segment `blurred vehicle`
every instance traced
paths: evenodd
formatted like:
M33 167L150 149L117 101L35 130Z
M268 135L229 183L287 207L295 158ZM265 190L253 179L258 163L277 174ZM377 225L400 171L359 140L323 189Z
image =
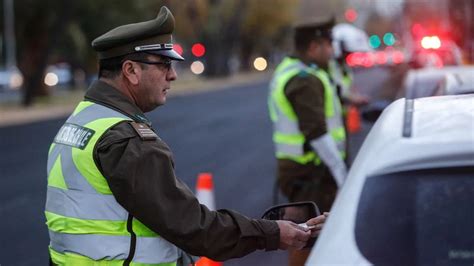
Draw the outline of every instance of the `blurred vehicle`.
M73 81L73 74L71 68L71 66L67 63L60 63L53 65L49 65L46 69L46 73L44 79L44 84L51 87L55 86L70 85Z
M474 229L472 215L474 200L474 95L465 95L430 97L415 99L400 99L391 104L382 114L370 132L355 160L347 180L338 195L320 236L306 264L312 265L472 265L474 261Z
M447 73L439 84L435 91L434 95L450 95L465 94L474 93L474 68L469 71L466 71L458 73Z
M432 96L460 94L468 93L468 87L473 87L474 66L447 66L449 67L437 68L433 68L411 69L405 77L402 88L399 89L396 97L397 99L405 97L409 99ZM379 101L374 101L370 103L362 109L362 115L365 120L373 122L379 117L382 112L391 102L387 100L381 100ZM453 87L461 86L466 89L459 88L457 89L453 88Z
M440 92L436 92L439 85L443 80L447 74L451 74L471 76L474 75L474 66L451 66L438 69L429 68L412 70L409 71L404 81L404 85L402 89L399 93L399 98L404 97L413 99L414 98L424 97L437 95L441 95Z
M23 84L23 76L20 71L16 68L11 68L9 69L4 69L0 70L0 91L12 90L16 90L20 89Z
M368 68L377 66L396 65L405 62L405 56L404 52L393 47L387 47L384 49L375 51L369 44L369 38L366 32L358 28L351 24L342 23L337 25L332 29L334 55L336 59L344 58L348 66L353 67L361 67Z
M461 50L458 45L448 38L444 37L444 38L437 35L427 35L419 38L415 40L414 50L412 51L410 63L413 68L417 68L432 67L441 68L445 66L458 65L462 65L462 54Z
M349 54L346 59L347 64L352 67L364 67L366 68L378 66L388 66L397 65L406 62L406 57L403 51L398 50L390 47L379 51L361 52L357 52Z

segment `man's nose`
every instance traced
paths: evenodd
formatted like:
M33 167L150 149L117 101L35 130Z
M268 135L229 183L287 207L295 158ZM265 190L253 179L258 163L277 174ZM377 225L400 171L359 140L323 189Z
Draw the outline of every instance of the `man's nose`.
M172 81L176 80L177 79L177 75L176 71L174 67L171 67L168 72L167 75L167 80Z

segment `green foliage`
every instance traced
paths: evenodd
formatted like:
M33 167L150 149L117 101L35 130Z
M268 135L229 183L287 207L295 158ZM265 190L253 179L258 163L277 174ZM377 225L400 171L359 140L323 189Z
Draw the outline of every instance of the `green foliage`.
M90 47L91 40L110 29L123 24L146 20L155 17L161 5L167 5L172 11L176 19L176 39L188 46L197 41L207 41L202 38L216 39L221 42L223 37L234 38L228 44L239 46L240 42L239 38L252 40L256 43L274 38L283 28L288 26L293 20L294 7L298 4L298 0L261 0L257 1L241 0L192 0L182 1L150 0L131 1L127 0L87 0L75 1L53 0L15 0L17 42L19 57L21 57L25 49L30 49L29 43L35 38L44 37L48 45L48 61L74 61L89 68L94 68L95 54ZM60 32L53 32L59 23L65 23ZM227 29L237 30L226 34Z
M217 70L216 74L227 74L227 59L239 52L245 46L246 54L250 55L258 50L268 49L268 45L278 46L282 39L282 29L287 28L293 19L294 7L298 5L298 0L184 0L180 1L162 0L141 0L137 1L121 0L84 0L78 1L56 0L15 0L14 4L15 8L15 23L18 64L25 77L26 92L42 86L42 75L47 64L63 61L71 63L75 67L80 67L90 73L96 72L96 55L90 45L93 39L111 29L120 25L152 19L156 16L161 6L167 5L173 13L176 21L175 38L188 50L195 41L205 43L208 49L207 57L208 73L213 74L212 67Z
M261 0L259 1L249 1L245 16L245 20L243 21L242 34L245 35L252 35L256 34L264 39L272 37L279 32L280 29L289 26L293 22L295 9L297 7L298 1L294 0L293 1L283 0Z

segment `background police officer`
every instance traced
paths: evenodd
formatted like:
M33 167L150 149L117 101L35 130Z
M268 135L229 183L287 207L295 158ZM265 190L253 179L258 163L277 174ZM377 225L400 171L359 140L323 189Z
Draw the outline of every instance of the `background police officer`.
M273 138L278 165L278 183L283 193L292 202L304 200L314 201L322 211L329 211L335 197L337 189L344 183L346 176L346 167L344 162L345 146L345 133L342 118L340 101L328 73L328 64L332 56L331 29L335 23L333 18L318 18L320 19L296 24L294 31L294 41L295 51L292 55L285 57L276 69L270 86L269 101L269 113L274 125ZM302 265L310 251L290 252L290 265Z
M131 264L150 265L174 265L181 258L181 250L194 255L220 260L243 256L258 249L268 250L293 248L299 249L304 246L312 233L288 221L274 221L250 219L236 212L229 210L212 211L200 204L188 187L175 176L172 154L168 146L158 137L144 113L164 104L171 82L178 78L171 61L184 59L173 50L171 34L174 28L174 17L165 6L153 20L116 27L93 41L92 46L98 53L100 60L99 80L91 85L84 98L59 131L49 151L47 201L45 211L50 238L50 255L53 263L61 265L100 265L94 263L112 263L107 265L127 265ZM307 223L321 226L326 217L322 216Z

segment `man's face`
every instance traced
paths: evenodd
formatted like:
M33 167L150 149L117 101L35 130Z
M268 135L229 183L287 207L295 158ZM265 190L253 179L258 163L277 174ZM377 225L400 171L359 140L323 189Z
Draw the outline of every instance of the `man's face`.
M330 61L333 56L333 49L332 44L330 39L329 39L323 38L325 39L320 39L316 41L311 42L309 49L309 54L311 58L315 63L319 65L324 66Z
M140 108L145 112L151 111L157 107L166 103L167 92L171 87L171 81L174 81L177 77L176 71L174 69L171 64L171 60L165 57L150 55L147 60L138 62L141 66L141 73L140 78L136 92L136 100Z

